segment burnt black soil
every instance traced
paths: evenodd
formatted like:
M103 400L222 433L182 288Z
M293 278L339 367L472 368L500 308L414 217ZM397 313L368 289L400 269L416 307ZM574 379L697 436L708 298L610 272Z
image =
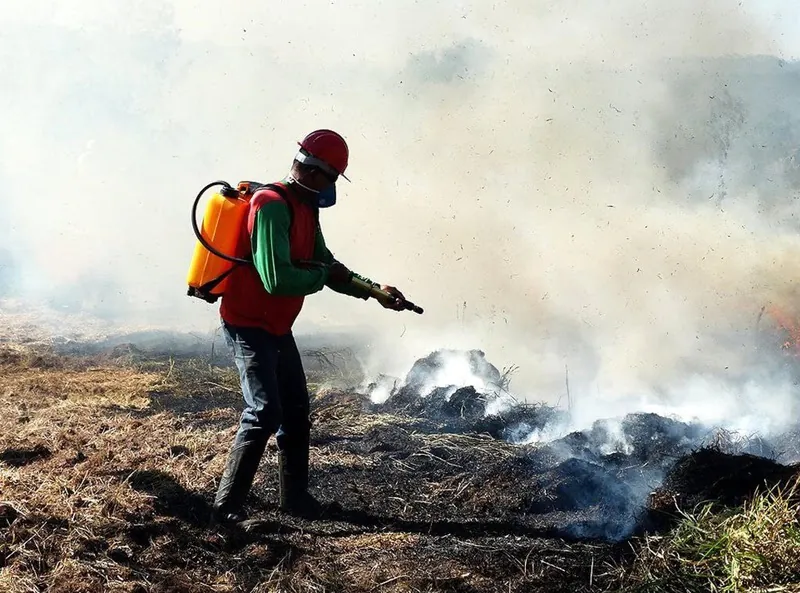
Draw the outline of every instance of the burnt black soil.
M706 502L713 502L719 505L730 506L739 506L749 499L756 490L764 491L773 486L787 486L800 469L800 464L788 466L779 464L768 459L747 454L729 455L709 447L697 451L678 460L667 476L659 492L672 494L677 505L683 508L691 508Z

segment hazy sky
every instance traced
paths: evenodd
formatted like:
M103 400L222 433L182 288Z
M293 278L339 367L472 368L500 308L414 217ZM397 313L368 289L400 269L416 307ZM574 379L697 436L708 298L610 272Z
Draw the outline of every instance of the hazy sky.
M796 104L800 83L800 6L797 2L650 1L387 2L210 3L148 0L126 5L97 1L64 3L35 1L3 5L0 38L0 181L4 189L0 204L0 295L47 302L66 311L83 310L115 319L211 330L217 323L217 308L185 297L185 275L195 245L188 213L195 191L213 179L273 181L285 175L300 138L317 127L334 127L351 143L350 183L339 184L339 205L323 214L323 227L333 252L358 272L399 287L427 310L424 316L384 312L379 306L326 293L310 298L299 328L365 325L387 340L375 345L376 363L391 370L437 346L481 346L499 366L516 363L531 398L561 391L565 363L587 382L633 393L688 371L715 373L746 360L754 317L767 301L790 305L799 250L800 118Z

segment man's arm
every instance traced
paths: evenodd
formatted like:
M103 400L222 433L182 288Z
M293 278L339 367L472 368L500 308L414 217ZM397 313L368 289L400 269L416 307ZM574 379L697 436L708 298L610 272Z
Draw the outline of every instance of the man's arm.
M331 281L326 281L326 285L332 290L338 293L366 300L370 297L369 293L363 289L351 283L338 283ZM318 225L316 235L315 242L314 259L327 264L332 264L335 260L333 255L327 247L325 240L320 227ZM370 284L376 284L367 278L354 273L355 277Z
M328 274L325 269L305 269L294 266L291 260L289 232L290 220L288 208L284 202L275 200L262 205L255 215L251 239L253 262L267 292L274 295L291 296L304 296L319 292L325 285Z

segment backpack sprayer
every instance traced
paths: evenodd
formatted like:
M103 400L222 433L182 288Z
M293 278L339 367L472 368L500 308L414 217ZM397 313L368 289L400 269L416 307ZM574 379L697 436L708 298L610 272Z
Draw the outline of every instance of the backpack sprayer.
M199 298L213 304L223 295L231 273L239 265L252 265L252 259L230 255L242 251L241 239L249 209L250 200L255 192L264 188L274 189L286 201L285 187L242 180L235 188L225 181L219 180L208 184L201 189L194 201L191 211L192 225L197 241L187 276L188 296ZM396 297L374 285L353 277L351 283L367 291L371 297L383 303L393 301ZM206 207L201 228L197 223L197 207L204 193L214 186L221 186L220 190L213 194ZM403 300L403 309L422 314L424 310L408 300ZM328 267L324 262L300 262L300 264Z
M215 303L224 292L228 282L229 276L238 265L247 265L252 263L249 258L232 255L240 251L241 233L244 227L253 192L267 186L256 182L242 181L235 188L225 181L220 180L208 184L201 189L194 201L191 212L192 226L197 240L187 276L188 296L196 297L211 303ZM197 225L197 208L200 200L206 191L215 186L221 186L221 189L213 194L206 207L201 228ZM270 186L282 193L284 189L277 186Z

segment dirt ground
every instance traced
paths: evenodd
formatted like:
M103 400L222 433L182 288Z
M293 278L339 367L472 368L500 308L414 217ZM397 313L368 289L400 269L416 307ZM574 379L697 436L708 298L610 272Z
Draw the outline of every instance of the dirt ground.
M420 414L375 408L361 395L325 384L338 365L320 363L321 352L308 354L313 400L312 493L331 506L323 520L305 521L277 511L276 451L271 441L248 504L260 522L250 531L209 528L209 508L237 422L240 399L235 371L221 358L155 355L124 344L68 352L40 344L20 344L8 339L0 344L0 590L8 593L110 591L151 592L316 591L368 592L458 591L462 592L617 591L642 532L668 529L677 516L676 507L713 497L733 505L762 484L786 481L800 469L749 455L731 455L712 449L684 452L661 487L650 488L646 450L597 464L587 435L572 435L571 448L582 443L585 455L563 455L563 448L512 445L479 427L453 429L453 423ZM648 507L637 504L644 492Z

